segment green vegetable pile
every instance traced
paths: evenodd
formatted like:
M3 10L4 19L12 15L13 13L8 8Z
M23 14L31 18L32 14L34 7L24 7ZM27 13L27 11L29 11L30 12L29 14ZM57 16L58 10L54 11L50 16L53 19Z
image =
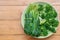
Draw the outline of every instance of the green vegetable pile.
M56 29L55 28L57 27L59 23L57 19L56 20L57 14L57 13L55 9L49 4L47 3L42 2L38 3L34 3L29 5L25 12L24 26L24 32L28 35L35 37L43 36L47 36L49 33L48 32L56 33Z

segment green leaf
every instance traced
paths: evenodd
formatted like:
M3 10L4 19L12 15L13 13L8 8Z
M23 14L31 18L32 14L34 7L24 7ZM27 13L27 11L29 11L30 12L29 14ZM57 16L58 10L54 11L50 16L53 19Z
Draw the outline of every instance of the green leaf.
M47 36L49 33L47 32L50 32L55 33L56 31L55 27L56 28L58 26L59 22L60 21L56 20L57 16L57 12L56 11L50 4L43 2L37 2L39 3L34 3L29 5L26 10L25 13L24 26L24 32L28 35L35 37L43 36Z
M56 33L56 32L55 28L51 26L47 21L44 25L46 28L47 29L52 32L55 33Z
M41 30L43 34L41 35L47 36L48 34L48 32L45 26L41 26Z

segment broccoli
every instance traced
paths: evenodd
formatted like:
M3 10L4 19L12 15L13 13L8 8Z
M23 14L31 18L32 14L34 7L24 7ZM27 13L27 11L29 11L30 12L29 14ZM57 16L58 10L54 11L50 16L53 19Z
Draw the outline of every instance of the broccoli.
M55 28L58 26L59 22L60 21L56 20L57 14L56 10L49 4L47 3L42 2L38 3L34 3L29 5L25 12L25 17L24 22L25 20L24 27L24 32L28 35L35 37L43 36L47 36L49 31L53 33L57 32L56 31Z

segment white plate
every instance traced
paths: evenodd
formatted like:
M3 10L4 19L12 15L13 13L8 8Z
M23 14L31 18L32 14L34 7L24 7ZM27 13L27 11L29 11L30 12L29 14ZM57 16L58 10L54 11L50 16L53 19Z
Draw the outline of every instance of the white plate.
M25 12L28 6L27 6L25 10L23 12L21 18L21 23L23 28L24 28L24 24ZM43 36L35 37L33 38L46 38L54 34L55 33L50 32L49 31L47 36ZM56 30L58 29L56 28L55 28ZM55 9L55 8L54 7L54 9ZM56 17L56 19L57 19L57 18Z

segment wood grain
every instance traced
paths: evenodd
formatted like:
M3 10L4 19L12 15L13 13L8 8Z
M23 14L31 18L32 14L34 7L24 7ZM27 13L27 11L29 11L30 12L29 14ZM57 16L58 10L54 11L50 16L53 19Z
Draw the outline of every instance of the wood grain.
M26 6L0 6L0 19L20 19L22 13L25 7Z
M20 21L16 20L18 21L10 20L11 21L5 20L7 21L1 20L0 23L0 35L7 34L23 34L24 33L23 30L22 25L21 27Z
M3 36L0 36L0 40L60 40L60 36L52 36L48 38L44 39L38 39L34 38L24 35L12 35L14 36L10 35L9 36L7 35Z
M0 5L2 6L6 5L4 6L8 5L9 6L13 5L11 6L23 5L27 5L33 2L48 2L54 5L60 5L60 0L56 1L58 0L0 0Z

